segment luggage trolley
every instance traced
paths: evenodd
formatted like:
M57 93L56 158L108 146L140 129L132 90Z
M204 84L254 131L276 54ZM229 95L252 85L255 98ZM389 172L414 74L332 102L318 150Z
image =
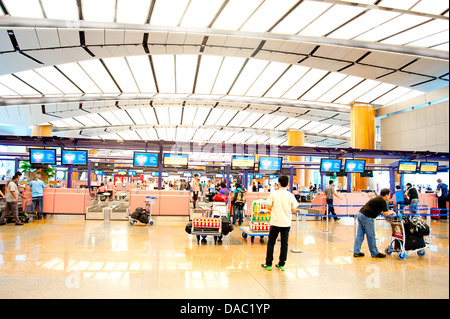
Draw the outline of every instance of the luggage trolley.
M154 224L154 221L151 216L152 208L154 201L158 197L153 197L147 196L145 200L145 210L144 208L140 214L139 215L141 216L133 216L138 218L132 218L133 214L129 214L128 217L130 224L133 225L139 222L143 224L147 224L152 225ZM143 219L140 217L143 216Z
M239 228L242 232L242 236L245 240L249 236L251 243L254 243L254 237L260 237L260 241L263 242L265 237L269 237L270 225L271 213L267 208L264 200L258 200L252 202L252 213L250 217L249 226L243 226Z
M194 209L194 215L192 220L192 224L191 235L195 235L197 239L197 245L200 241L200 237L205 241L207 236L214 236L214 242L217 243L218 238L220 242L223 236L222 231L222 220L221 213L213 209L200 208L198 209Z
M390 255L394 252L398 253L398 259L403 260L409 255L415 253L422 258L425 254L425 249L429 247L429 243L424 240L423 236L415 236L409 235L405 232L405 228L403 214L399 213L398 215L391 217L386 217L386 219L390 224L392 228L392 239L389 245L385 250L386 254Z

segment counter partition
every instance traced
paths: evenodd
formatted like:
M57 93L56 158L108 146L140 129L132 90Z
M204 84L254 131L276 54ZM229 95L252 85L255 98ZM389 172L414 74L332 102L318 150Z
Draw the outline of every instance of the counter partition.
M131 213L138 207L145 207L145 200L147 196L156 197L152 209L152 215L176 215L189 216L190 212L190 203L191 195L189 191L174 191L144 190L134 189L128 192L129 198L129 209Z

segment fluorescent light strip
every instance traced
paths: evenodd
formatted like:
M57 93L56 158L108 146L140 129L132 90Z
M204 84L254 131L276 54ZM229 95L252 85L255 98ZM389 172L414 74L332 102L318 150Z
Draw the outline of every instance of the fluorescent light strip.
M224 9L214 23L213 26L214 29L233 30L238 30L244 23L247 20L263 1L264 0L230 0Z
M79 87L87 94L94 94L103 93L99 88L86 73L77 63L70 63L66 64L58 65L58 68Z
M145 24L148 14L150 6L151 0L117 0L117 23L141 24Z
M292 34L296 34L312 22L326 10L331 7L332 4L313 1L304 1L284 19L272 30L273 33Z
M196 84L195 93L202 94L211 94L212 89L219 71L221 65L224 58L219 56L211 56L203 55L201 58L198 76Z
M38 0L3 0L3 3L8 10L9 14L13 17L19 17L30 18L43 19L44 17L43 13Z
M266 67L268 65L269 61L250 59L234 84L229 94L231 95L242 96L244 95Z
M285 0L281 1L277 0L266 0L250 18L245 23L240 30L242 31L259 32L263 32L267 31L285 14L299 1L295 0Z
M333 6L300 32L299 31L299 35L308 36L315 36L319 37L323 36L332 31L343 24L356 16L365 10L364 8L342 5L335 5Z
M175 72L174 55L154 55L152 57L154 65L157 80L158 84L159 92L164 93L172 93L176 92L175 87Z
M150 24L155 25L166 26L170 26L177 27L184 13L189 2L189 0L161 0L155 2L150 22Z
M253 96L258 97L263 95L271 86L282 74L288 68L289 64L276 62L271 62L265 69L263 72L253 84L250 88L245 95L248 96Z
M222 5L224 0L191 0L187 9L180 24L181 27L204 28L208 27Z
M236 77L241 69L243 64L247 60L243 58L229 57L225 57L221 66L220 70L213 88L210 94L227 94L227 93Z
M175 57L176 67L176 87L177 93L192 93L193 89L195 74L196 74L198 55L178 55Z
M102 22L114 22L116 0L82 0L82 7L83 17L85 21Z
M140 93L155 93L157 92L153 76L153 72L150 65L149 58L146 54L141 56L133 56L125 57L131 70L134 78L139 88Z

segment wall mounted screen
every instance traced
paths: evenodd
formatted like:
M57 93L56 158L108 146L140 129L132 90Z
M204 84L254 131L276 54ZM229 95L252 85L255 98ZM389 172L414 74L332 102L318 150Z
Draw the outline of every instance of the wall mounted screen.
M251 170L253 170L255 166L255 157L253 156L242 156L234 155L232 156L231 169Z
M338 159L321 159L320 170L320 172L340 172L341 170L342 160Z
M259 160L259 172L266 173L270 173L277 174L281 173L282 165L282 157L260 157Z
M148 153L134 152L133 162L133 166L138 167L158 167L159 155L158 153Z
M29 149L29 152L30 164L47 164L56 165L56 150L54 149Z
M163 167L166 168L178 168L187 169L188 167L188 155L186 154L177 154L165 153L163 156Z
M421 174L437 174L439 163L437 162L422 162L420 163L419 172Z
M365 169L365 165L366 161L364 160L350 160L350 159L345 161L345 170L344 168L345 173L364 173Z
M400 161L398 165L398 170L397 170L399 174L414 174L417 172L417 168L418 164L417 162L404 161Z
M87 165L88 163L88 151L84 150L62 150L61 153L61 164L64 165L71 165L69 164L76 165Z

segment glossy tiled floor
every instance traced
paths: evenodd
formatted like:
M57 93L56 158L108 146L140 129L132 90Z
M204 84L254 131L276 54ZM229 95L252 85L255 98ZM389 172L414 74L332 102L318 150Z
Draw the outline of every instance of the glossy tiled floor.
M324 232L327 223L320 221L305 221L300 223L299 244L304 253L289 253L285 273L275 270L268 272L259 267L264 260L266 245L257 238L253 244L248 239L244 240L238 228L223 239L222 243L215 245L212 238L208 238L206 244L197 244L196 238L185 233L186 218L155 217L155 226L131 225L125 221L86 221L80 216L51 216L42 221L35 221L20 227L10 224L0 227L0 298L209 298L449 298L449 260L448 221L432 221L431 247L421 259L415 254L401 261L391 256L385 259L374 259L369 256L366 241L363 246L364 258L353 258L350 250L353 246L353 220L343 218L339 222L329 221L329 232ZM383 221L377 221L378 246L382 252L389 241L390 225ZM294 222L290 238L290 250L296 246L296 227ZM279 250L279 242L274 250L277 258Z

